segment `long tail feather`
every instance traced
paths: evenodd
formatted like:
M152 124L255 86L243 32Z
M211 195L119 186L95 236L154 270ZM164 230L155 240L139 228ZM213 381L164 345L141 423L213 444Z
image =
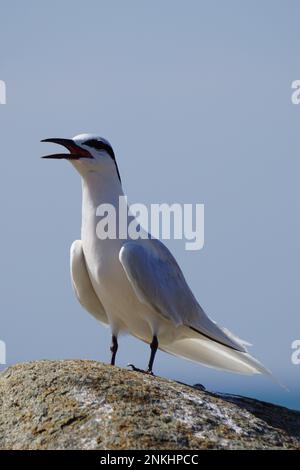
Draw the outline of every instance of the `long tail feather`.
M195 362L200 363L206 366L237 373L249 375L258 374L264 374L272 376L271 372L264 367L260 362L247 353L237 351L215 342L200 338L184 338L173 341L172 344L162 345L163 350L177 356L185 358Z

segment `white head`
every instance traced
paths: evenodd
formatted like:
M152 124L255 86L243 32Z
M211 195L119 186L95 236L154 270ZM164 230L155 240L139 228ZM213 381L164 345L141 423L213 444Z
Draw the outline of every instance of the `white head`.
M69 160L80 174L84 177L87 173L96 172L108 177L117 177L121 181L120 176L113 149L108 141L101 137L91 134L80 134L71 139L57 138L44 139L42 142L49 142L63 145L70 153L61 153L49 155L41 157L47 159L62 159Z

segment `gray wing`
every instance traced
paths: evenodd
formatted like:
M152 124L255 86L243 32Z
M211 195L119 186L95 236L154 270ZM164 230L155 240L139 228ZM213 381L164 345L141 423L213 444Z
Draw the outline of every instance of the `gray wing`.
M78 300L82 306L98 320L108 326L108 319L104 308L100 300L96 294L92 285L88 272L82 247L82 243L81 240L77 240L72 243L70 254L70 264L72 285Z
M167 248L160 241L151 239L152 240L140 240L136 242L131 241L127 243L121 248L119 256L121 263L130 282L137 296L141 302L153 308L164 317L172 321L175 326L185 325L198 332L203 336L239 351L246 351L244 343L228 331L221 328L207 316L195 298L187 283L181 270L176 261Z

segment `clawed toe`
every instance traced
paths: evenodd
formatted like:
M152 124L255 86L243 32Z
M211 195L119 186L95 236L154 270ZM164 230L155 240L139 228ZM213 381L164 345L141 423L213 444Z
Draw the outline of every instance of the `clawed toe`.
M145 370L138 368L132 364L128 364L127 367L131 367L132 369L132 371L143 373L143 374L154 375L153 372L154 371L149 370Z

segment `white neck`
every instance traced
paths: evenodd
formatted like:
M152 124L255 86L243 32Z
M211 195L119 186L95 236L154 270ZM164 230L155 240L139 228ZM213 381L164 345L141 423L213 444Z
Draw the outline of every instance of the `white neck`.
M115 207L117 214L119 207L119 197L124 195L121 183L116 173L115 172L108 177L108 175L104 175L97 172L87 172L82 178L82 239L92 236L92 232L96 237L96 225L99 220L96 216L97 207L102 204L110 204Z

